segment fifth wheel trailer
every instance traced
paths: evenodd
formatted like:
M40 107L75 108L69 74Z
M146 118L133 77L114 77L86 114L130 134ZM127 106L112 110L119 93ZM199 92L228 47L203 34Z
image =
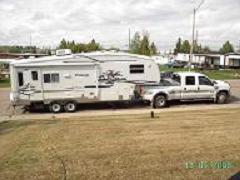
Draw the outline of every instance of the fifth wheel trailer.
M158 65L150 58L145 56L132 55L124 53L102 53L76 54L72 55L67 51L61 51L54 56L16 61L10 64L11 88L10 99L13 105L24 105L30 107L35 106L40 104L48 107L55 113L64 110L68 112L72 112L76 110L76 105L80 103L106 101L127 101L136 98L136 84L157 84L160 80L160 74Z

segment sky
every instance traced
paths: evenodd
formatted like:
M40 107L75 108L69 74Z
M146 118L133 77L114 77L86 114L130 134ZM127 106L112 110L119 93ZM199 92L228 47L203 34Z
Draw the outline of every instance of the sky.
M75 40L75 42L87 42L94 38L98 42L107 47L115 46L113 47L127 48L128 44L128 29L131 28L131 37L136 32L148 32L151 40L155 42L160 51L165 50L173 49L178 38L191 40L192 30L193 8L197 6L200 0L77 0L0 0L0 45L27 45L31 44L41 47L56 47L62 38L69 40ZM196 19L198 34L198 40L203 46L207 45L214 49L219 49L225 41L230 40L237 49L240 43L240 0L206 0L197 13Z

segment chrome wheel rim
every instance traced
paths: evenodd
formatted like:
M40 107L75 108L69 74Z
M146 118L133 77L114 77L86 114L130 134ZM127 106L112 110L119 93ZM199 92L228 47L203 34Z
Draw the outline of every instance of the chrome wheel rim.
M224 103L226 99L226 96L224 95L220 95L219 97L219 101L220 103Z
M53 104L52 106L52 110L55 112L60 112L61 108L62 107L58 104Z
M157 106L161 107L165 105L165 99L163 97L159 97L158 99L157 97Z
M74 111L75 109L75 104L71 103L67 104L67 110L70 111Z

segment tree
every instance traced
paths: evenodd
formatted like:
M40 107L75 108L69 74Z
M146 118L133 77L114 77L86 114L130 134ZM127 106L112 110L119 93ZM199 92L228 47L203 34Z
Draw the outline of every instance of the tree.
M175 55L181 52L182 41L180 37L179 38L177 43L176 44L176 48L175 46L174 53Z
M143 37L143 38L140 45L140 54L150 56L151 52L149 45L149 37L146 33Z
M134 35L133 39L131 40L130 47L130 53L136 54L140 54L141 39L141 37L139 33L140 32L136 32Z
M157 47L156 47L154 42L152 42L150 47L151 55L156 55L157 53Z
M95 51L100 50L100 45L94 41L96 40L94 39L90 40L92 41L87 45L87 51L92 52L90 51Z
M190 48L191 48L190 44L188 40L185 40L182 45L180 51L180 52L188 54L186 53L190 53Z
M67 47L67 43L65 39L62 39L59 46L60 49L66 49Z
M226 54L229 53L234 52L234 49L232 44L228 41L227 41L220 50L220 51L222 54Z
M201 48L201 52L204 53L210 53L211 52L211 48L210 50L209 46L205 46L202 50Z
M86 52L96 51L101 49L101 47L98 42L97 44L96 41L93 39L88 43L87 44L83 43L77 43L73 40L74 41L67 41L64 39L59 43L61 44L57 47L60 49L71 49L73 53Z

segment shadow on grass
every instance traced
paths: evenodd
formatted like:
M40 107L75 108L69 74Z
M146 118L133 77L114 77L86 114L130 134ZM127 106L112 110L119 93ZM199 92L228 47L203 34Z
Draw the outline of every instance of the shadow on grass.
M59 121L57 120L32 120L28 121L6 121L0 122L0 135L6 134L11 132L19 128L23 127L23 128L34 125L42 125L55 124Z

